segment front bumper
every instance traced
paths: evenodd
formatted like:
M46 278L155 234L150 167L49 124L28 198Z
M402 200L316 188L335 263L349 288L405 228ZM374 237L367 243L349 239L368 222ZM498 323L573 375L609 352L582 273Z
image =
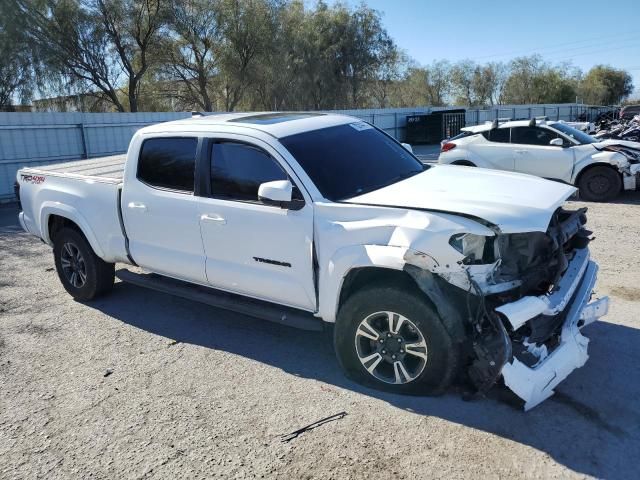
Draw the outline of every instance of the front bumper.
M623 171L623 186L624 190L636 190L640 184L640 164L632 164L629 168L629 173Z
M529 296L514 302L500 306L496 310L506 317L514 331L538 315L560 315L567 309L558 344L553 351L532 367L527 366L515 357L502 368L502 375L506 385L517 395L525 401L525 410L531 409L552 395L556 386L561 382L574 370L582 366L588 358L587 349L589 340L580 333L581 328L595 321L608 312L609 298L605 297L590 302L597 275L598 265L589 259L589 252L587 248L577 251L568 268L553 293L537 297Z

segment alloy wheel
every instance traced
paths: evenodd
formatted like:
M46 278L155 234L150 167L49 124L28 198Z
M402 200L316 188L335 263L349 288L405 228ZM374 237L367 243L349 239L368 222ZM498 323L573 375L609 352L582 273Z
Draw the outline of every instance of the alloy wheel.
M81 288L86 284L87 276L87 270L85 261L78 247L73 242L68 242L63 245L60 257L60 261L62 269L66 278L73 287L77 288Z
M428 358L427 346L425 338L415 324L408 318L398 313L389 311L382 311L371 314L361 321L356 331L355 338L355 344L357 355L361 363L370 374L378 380L390 384L406 384L418 378L426 366Z

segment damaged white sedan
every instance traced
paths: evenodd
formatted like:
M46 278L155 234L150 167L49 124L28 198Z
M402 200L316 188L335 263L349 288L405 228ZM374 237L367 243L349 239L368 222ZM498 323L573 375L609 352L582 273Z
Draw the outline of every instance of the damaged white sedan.
M334 344L340 364L351 378L368 385L400 393L442 394L455 379L465 375L480 395L501 380L531 408L553 394L554 388L587 359L587 340L580 330L608 312L608 298L592 299L597 267L589 256L585 209L565 210L562 203L575 192L573 187L520 174L445 166L424 166L398 142L373 126L347 116L312 113L275 113L208 116L143 128L134 135L126 157L111 157L18 171L22 227L51 245L59 277L67 292L85 302L108 292L114 284L116 262L137 266L150 273L118 270L121 280L287 325L318 330L334 323Z
M599 140L573 127L576 123L532 119L528 121L489 122L482 125L463 128L461 134L442 142L438 163L504 170L530 174L574 185L579 188L581 198L592 201L605 201L614 198L623 190L636 190L640 184L640 143L621 140Z

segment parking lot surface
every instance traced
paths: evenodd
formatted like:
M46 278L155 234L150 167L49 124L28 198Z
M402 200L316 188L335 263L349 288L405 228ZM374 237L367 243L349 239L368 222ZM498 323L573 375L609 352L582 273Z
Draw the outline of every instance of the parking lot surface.
M457 388L438 398L390 395L356 385L342 375L326 335L287 328L117 282L111 295L88 304L76 302L65 293L55 274L50 248L19 230L15 207L0 207L0 478L375 478L637 478L640 467L640 280L640 195L634 192L611 204L589 204L589 225L597 239L591 244L593 256L600 264L598 294L612 296L611 313L602 321L584 329L590 340L590 360L560 385L555 396L526 414L503 400L502 390L496 387L488 398L465 403ZM312 423L345 412L296 436L284 436Z

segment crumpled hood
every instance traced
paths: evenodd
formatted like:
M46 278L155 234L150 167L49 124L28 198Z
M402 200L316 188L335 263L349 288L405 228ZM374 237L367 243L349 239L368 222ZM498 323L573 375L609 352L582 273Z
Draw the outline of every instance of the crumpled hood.
M573 187L559 182L555 182L528 175L471 167L438 165L431 167L424 172L386 187L346 200L350 203L431 210L476 217L494 224L504 233L516 233L547 230L552 215L559 206L577 190Z
M596 149L601 150L608 146L620 146L628 148L635 150L640 150L640 142L636 142L623 140L609 139L608 139L592 144Z

